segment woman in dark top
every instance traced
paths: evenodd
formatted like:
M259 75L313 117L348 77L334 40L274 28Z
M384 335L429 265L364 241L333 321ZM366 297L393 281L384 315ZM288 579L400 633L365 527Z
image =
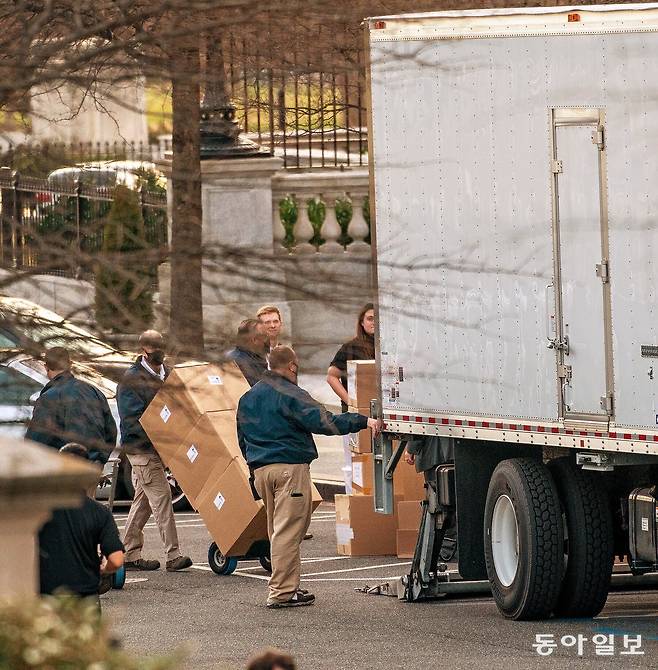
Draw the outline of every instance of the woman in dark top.
M347 361L352 360L370 360L375 358L374 341L375 322L374 307L372 303L367 303L359 314L356 329L356 336L342 346L335 355L328 369L327 376L328 383L341 401L342 410L347 411L348 400L347 385ZM343 469L346 489L346 493L352 493L352 458L349 444L350 434L343 438L345 461Z

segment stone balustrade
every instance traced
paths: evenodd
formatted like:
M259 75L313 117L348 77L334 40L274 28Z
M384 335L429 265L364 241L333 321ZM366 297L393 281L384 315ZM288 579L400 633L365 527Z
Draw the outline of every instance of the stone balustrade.
M370 232L368 207L369 178L367 169L355 169L299 173L279 170L272 178L273 216L273 233L275 254L370 254Z

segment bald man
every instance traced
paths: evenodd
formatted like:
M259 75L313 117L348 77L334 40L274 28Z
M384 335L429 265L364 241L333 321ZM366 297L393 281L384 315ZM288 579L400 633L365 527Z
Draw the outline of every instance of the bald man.
M181 555L175 522L170 486L165 475L164 466L156 450L139 422L141 416L162 386L169 373L169 368L165 366L165 342L161 334L154 330L146 330L140 337L139 341L142 353L126 372L118 388L117 399L120 420L121 441L132 468L132 479L135 491L124 533L124 543L126 551L125 566L126 570L156 570L160 568L160 561L153 559L144 559L141 554L144 540L143 529L152 513L166 550L166 570L172 573L192 566L191 558Z

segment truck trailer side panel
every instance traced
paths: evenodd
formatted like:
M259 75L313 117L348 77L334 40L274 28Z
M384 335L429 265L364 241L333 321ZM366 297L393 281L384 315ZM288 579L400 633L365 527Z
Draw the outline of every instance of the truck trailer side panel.
M399 30L370 30L370 74L380 340L383 411L395 428L476 437L453 429L472 422L484 439L507 439L517 429L530 433L547 432L561 445L658 453L653 438L658 427L658 361L656 308L658 226L652 221L658 208L658 191L654 184L658 166L658 96L650 79L658 64L658 14L650 7L631 31L597 29L588 34L586 26L525 30L503 15L499 27L469 39L451 39L447 27L431 32L432 23L459 25L460 18L446 18L401 22ZM602 12L612 23L617 12Z

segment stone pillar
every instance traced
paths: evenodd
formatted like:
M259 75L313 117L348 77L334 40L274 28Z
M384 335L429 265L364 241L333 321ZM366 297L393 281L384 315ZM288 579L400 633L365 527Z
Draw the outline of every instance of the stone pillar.
M75 457L62 455L51 449L20 439L0 438L0 536L2 540L2 550L0 554L0 598L26 597L38 593L38 553L37 536L41 526L50 518L53 508L76 507L82 503L85 491L99 481L100 469Z
M233 342L238 324L242 319L252 317L261 305L272 302L281 310L285 333L284 338L289 340L290 312L286 300L284 274L279 253L275 254L275 243L280 246L280 241L275 241L272 187L272 176L283 168L283 159L269 156L257 156L246 158L207 159L201 161L202 175L202 203L204 256L203 293L204 325L206 344L211 349L217 344L224 346ZM171 278L168 264L163 264L160 271L160 291L158 312L165 315L168 311ZM166 330L165 318L157 323ZM170 170L165 173L170 179Z

